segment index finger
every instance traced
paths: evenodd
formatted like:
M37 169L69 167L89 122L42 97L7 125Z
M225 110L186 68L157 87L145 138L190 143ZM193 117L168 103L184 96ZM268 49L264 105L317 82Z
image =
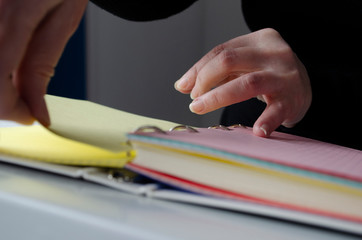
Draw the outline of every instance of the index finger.
M273 81L275 77L271 72L265 71L256 71L258 72L253 72L243 75L212 90L202 95L194 100L190 105L190 110L195 113L200 114L204 114L229 105L244 101L262 94L272 92L274 87Z

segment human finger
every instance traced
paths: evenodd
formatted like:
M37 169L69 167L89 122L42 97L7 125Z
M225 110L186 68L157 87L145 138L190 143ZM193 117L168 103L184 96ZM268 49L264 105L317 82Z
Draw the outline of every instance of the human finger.
M285 94L280 94L272 96L264 95L260 95L260 99L267 103L267 107L266 108L254 124L253 128L253 132L258 136L267 137L277 128L281 125L289 128L294 127L297 123L303 119L309 108L311 103L311 96L308 96L308 91L306 92L302 92L306 94L305 95L292 92Z
M19 65L23 57L34 30L46 14L49 9L52 9L59 4L60 0L48 1L43 1L40 7L32 1L8 0L9 1L4 0L0 6L1 17L0 20L0 102L0 119L15 120L22 123L30 123L34 120L24 101L19 95L16 83L16 75L15 71Z
M76 29L84 12L87 0L77 1L68 0L62 3L47 16L47 20L34 32L32 39L29 44L27 51L19 68L17 74L17 82L22 99L27 103L31 113L39 122L46 126L50 124L50 121L44 97L49 82L54 73L55 68L67 42Z
M273 84L274 76L273 74L267 71L259 71L245 74L226 83L217 87L193 100L193 101L190 105L190 110L197 114L204 114L229 105L244 101L262 94L272 92L276 86Z
M290 108L291 107L289 103L280 101L278 101L267 105L267 106L263 112L254 124L253 129L253 133L258 136L263 137L269 137L272 132L282 124L286 117L288 113L288 108Z

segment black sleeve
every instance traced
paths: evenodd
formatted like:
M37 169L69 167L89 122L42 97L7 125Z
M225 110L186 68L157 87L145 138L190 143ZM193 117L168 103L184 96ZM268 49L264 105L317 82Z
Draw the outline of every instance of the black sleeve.
M115 15L128 20L137 21L148 21L166 18L178 13L182 11L192 5L197 0L184 0L180 1L160 0L90 0L95 4L107 11Z

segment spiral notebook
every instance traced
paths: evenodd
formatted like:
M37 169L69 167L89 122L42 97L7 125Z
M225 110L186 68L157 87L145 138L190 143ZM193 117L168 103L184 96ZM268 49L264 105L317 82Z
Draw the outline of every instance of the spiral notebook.
M362 234L362 191L361 182L362 155L360 151L280 133L273 133L270 139L259 138L252 135L251 129L241 126L202 128L194 128L156 119L148 118L120 111L89 102L51 96L47 96L47 103L51 114L52 126L48 129L38 125L27 127L21 126L0 128L0 160L6 162L64 175L70 177L83 179L127 192L155 198L184 202L272 217L345 231ZM172 131L164 131L170 127Z
M275 132L271 134L270 138L263 138L254 136L251 128L238 125L228 127L222 126L217 126L206 128L192 128L184 125L184 131L176 131L180 126L167 131L161 130L160 128L152 126L141 127L133 133L128 135L128 139L135 143L142 143L165 148L181 151L188 154L196 154L211 158L218 158L227 159L234 163L243 163L282 171L305 176L317 178L353 185L359 186L362 181L362 151L289 134L279 132Z
M305 138L277 132L272 134L270 138L260 138L252 135L252 129L241 126L235 126L227 127L219 126L215 128L195 128L185 127L183 131L164 131L155 127L143 127L128 136L137 152L137 157L127 165L130 169L171 185L193 192L214 196L260 203L266 205L316 214L362 223L362 151L355 150Z

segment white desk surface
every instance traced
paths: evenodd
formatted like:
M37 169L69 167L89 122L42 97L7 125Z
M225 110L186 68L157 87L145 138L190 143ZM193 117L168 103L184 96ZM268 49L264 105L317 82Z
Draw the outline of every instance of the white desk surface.
M267 239L271 240L294 239L360 239L360 237L297 224L245 214L201 207L164 201L126 194L116 190L77 179L73 179L44 172L0 163L0 239L83 239L87 240L98 239L209 239Z

